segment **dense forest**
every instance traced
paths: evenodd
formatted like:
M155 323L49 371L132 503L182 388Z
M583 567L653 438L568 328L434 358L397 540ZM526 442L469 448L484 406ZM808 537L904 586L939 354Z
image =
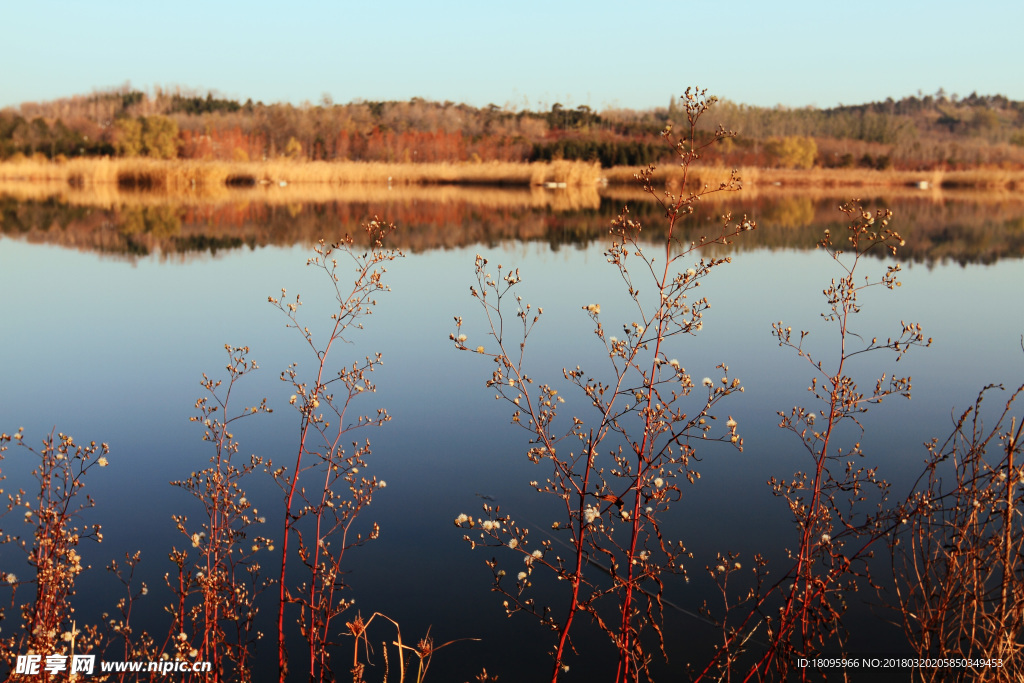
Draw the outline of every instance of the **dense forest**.
M39 156L58 161L77 156L145 156L159 158L246 160L268 159L433 162L526 161L568 159L599 161L604 166L641 165L672 160L673 155L659 134L670 123L681 131L686 111L673 100L668 107L641 111L616 108L598 112L585 105L571 108L555 103L548 112L528 111L490 105L482 108L415 98L408 101L334 103L328 98L299 106L227 99L210 92L206 94L157 88L149 93L126 86L111 90L0 110L0 161ZM834 167L923 170L979 167L1024 168L1024 103L998 95L958 97L940 90L935 94L829 109L746 106L722 99L701 122L700 135L710 137L718 124L738 134L711 149L706 160L726 165L793 168Z

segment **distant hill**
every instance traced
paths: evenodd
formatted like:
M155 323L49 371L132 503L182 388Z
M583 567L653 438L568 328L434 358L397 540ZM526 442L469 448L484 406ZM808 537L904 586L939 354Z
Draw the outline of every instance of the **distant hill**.
M686 125L685 114L674 99L667 107L650 110L567 108L555 103L549 111L513 111L493 105L481 108L416 98L406 101L303 104L299 106L227 99L216 94L159 89L151 93L125 87L0 110L0 161L40 155L57 160L78 156L146 156L166 158L244 160L287 157L297 160L351 160L415 162L533 161L562 158L600 161L603 166L655 164L672 159L672 153L659 134L671 122L679 132ZM737 166L782 167L854 167L914 169L953 169L975 167L1024 168L1024 103L998 95L957 97L941 90L934 94L824 109L755 107L722 100L702 119L698 137L708 139L719 124L739 135L710 149L704 161Z

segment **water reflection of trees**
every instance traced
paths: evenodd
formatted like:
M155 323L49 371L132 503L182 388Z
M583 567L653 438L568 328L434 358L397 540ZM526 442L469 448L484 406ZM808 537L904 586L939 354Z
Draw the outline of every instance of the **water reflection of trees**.
M552 249L583 246L606 239L609 223L626 206L653 239L661 238L664 222L659 205L624 192L607 196L518 191L384 193L368 189L361 201L357 192L340 199L273 197L269 199L244 194L217 201L190 201L141 195L95 207L58 195L27 199L0 194L0 232L9 237L132 258L153 254L185 256L255 246L307 244L357 230L359 224L379 216L400 226L395 236L401 248L414 252L514 241L548 243ZM1024 200L1007 196L969 196L952 199L928 195L861 199L867 208L887 207L895 211L894 225L906 241L903 257L916 262L987 263L1024 256ZM703 227L719 223L724 213L755 218L760 229L729 246L715 250L785 249L812 250L825 227L837 231L843 226L836 196L740 193L718 202L700 205L685 223L683 240L699 239Z

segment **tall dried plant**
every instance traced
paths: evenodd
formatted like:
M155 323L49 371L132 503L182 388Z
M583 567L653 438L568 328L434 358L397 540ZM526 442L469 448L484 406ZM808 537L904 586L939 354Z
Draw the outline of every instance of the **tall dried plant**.
M245 463L236 461L240 446L233 432L239 420L259 414L272 412L264 399L233 414L232 394L241 378L258 368L256 362L247 358L249 348L225 346L228 357L226 383L203 375L202 385L207 395L196 400L195 407L199 414L190 418L204 428L203 439L212 444L214 450L209 467L192 472L187 478L170 483L191 493L203 509L199 526L191 525L186 515L172 516L177 529L187 540L183 549L173 548L169 556L177 571L167 576L167 583L176 600L168 609L173 618L170 633L162 651L178 659L211 662L212 676L204 674L204 680L252 680L256 642L261 636L256 627L257 608L256 599L266 586L257 553L273 549L273 542L259 533L265 520L247 496L243 487L245 478L266 465L261 457L252 454Z
M901 520L893 535L893 570L896 588L896 608L907 638L919 658L970 660L978 665L916 669L914 680L1020 680L1024 674L1024 658L1021 653L1024 636L1024 530L1020 515L1024 502L1024 418L1011 414L1024 389L1024 384L1012 392L995 416L991 427L984 425L982 401L996 391L1004 391L1003 385L989 385L978 396L974 404L960 415L945 442L929 442L927 467L904 504Z
M20 620L18 628L4 628L6 635L0 639L0 659L13 663L19 655L68 656L73 653L84 654L95 650L101 639L96 626L78 626L71 600L76 595L76 581L86 566L79 551L80 544L87 540L102 541L100 525L82 522L83 513L94 506L94 500L84 491L86 476L91 469L107 467L109 449L106 443L79 444L69 435L51 432L42 441L38 449L25 443L23 430L19 429L14 435L0 434L0 460L13 440L23 456L32 464L31 476L34 481L28 492L22 488L6 492L6 516L19 517L31 532L23 536L9 532L0 537L0 542L18 547L24 555L30 574L22 577L9 570L0 571L0 583L10 590L10 607L18 609ZM22 604L18 604L20 588L30 593ZM57 675L43 669L43 681ZM0 620L6 615L0 610Z
M835 329L834 345L811 350L808 331L795 332L781 321L772 326L778 344L794 351L810 365L812 376L808 389L818 404L779 413L781 427L798 438L809 459L809 467L795 472L791 479L769 478L772 494L783 499L794 518L798 536L789 557L791 565L775 579L770 579L767 562L762 554L753 558L754 587L733 597L727 582L740 565L723 560L708 569L721 591L725 614L718 614L722 639L714 655L696 679L741 677L745 680L783 680L814 675L809 669L792 670L799 658L811 658L828 645L842 649L846 634L842 622L848 594L871 582L870 563L873 549L892 529L894 514L886 505L889 487L876 468L859 464L865 427L861 419L868 409L891 396L911 397L911 378L882 372L866 393L857 388L858 361L863 354L890 351L897 362L912 347L928 347L919 324L903 322L899 335L882 340L859 333L856 315L862 311L861 295L870 288L899 288L900 265L890 263L878 278L863 277L859 271L866 255L883 250L893 257L904 240L889 228L892 213L883 209L873 214L854 203L840 207L850 221L843 237L835 240L828 230L818 246L832 257L840 274L822 290L828 307L821 318ZM755 634L763 641L759 651L754 645ZM741 658L749 651L752 659Z
M361 253L350 235L330 246L320 241L306 265L322 271L333 287L337 308L330 318L329 334L319 342L309 328L297 320L302 300L297 294L290 303L283 288L280 296L268 300L288 317L288 327L297 331L315 359L313 378L300 379L295 363L282 373L281 380L290 383L294 392L289 402L300 412L300 426L294 468L273 468L272 475L285 494L284 524L281 539L281 563L278 579L277 647L280 682L284 683L288 675L285 616L288 605L298 606L299 629L305 641L310 681L333 680L336 675L331 666L331 652L339 629L332 627L336 618L352 604L341 594L346 587L341 563L347 550L379 536L376 522L365 535L352 530L357 517L385 482L364 474L370 452L370 440L346 442L355 430L384 424L391 419L385 408L377 409L375 413L354 415L359 396L376 391L369 375L384 362L380 354L332 370L335 347L348 341L348 335L362 327L362 318L371 314L378 295L390 290L384 282L387 264L403 256L402 251L384 246L394 226L375 220L365 226L369 247ZM296 558L305 571L298 583L289 582L289 566ZM346 265L356 271L351 287L341 285ZM339 270L339 257L346 261Z
M723 363L698 382L673 356L681 338L697 335L710 302L697 291L713 270L731 259L697 258L696 252L710 244L728 244L732 238L756 226L745 218L734 223L727 214L715 233L690 239L682 224L703 196L739 189L739 178L687 194L657 191L652 182L653 166L636 175L641 185L664 209L667 226L663 245L653 249L643 243L642 225L624 210L611 227L612 242L605 255L621 276L634 318L622 325L622 338L608 334L598 302L582 306L609 361L608 373L591 373L579 367L563 369L563 377L595 411L589 420L577 414L566 429L558 427L555 419L565 399L551 383L537 383L525 366L526 341L543 313L515 294L521 273L498 266L493 277L486 258L476 257L477 286L471 289L486 315L490 348L470 342L459 317L451 338L459 351L475 351L493 362L493 372L486 385L513 407L512 422L526 430L530 436L529 460L549 467L550 475L530 486L561 501L565 514L549 524L554 540L533 541L531 530L495 506L485 505L483 519L461 514L455 521L471 546L506 547L507 554L487 562L493 573L493 589L504 595L507 613L529 612L554 631L552 682L567 668L566 657L575 647L572 627L578 613L588 614L607 635L619 658L615 681L636 681L648 672L654 650L646 636L651 634L667 657L661 626L665 574L685 574L686 550L682 542L663 537L660 520L683 495L683 486L697 482L698 448L716 440L743 449L734 419L719 420L722 400L743 389ZM678 155L683 176L707 147L733 134L720 128L707 143L697 142L696 123L716 101L703 91L688 90L682 98L690 128L677 138L669 128L663 133ZM549 570L565 587L565 604L560 608L538 605L531 589L539 570ZM510 573L502 567L515 555L522 563ZM569 548L566 557L555 543ZM517 317L513 332L507 321Z

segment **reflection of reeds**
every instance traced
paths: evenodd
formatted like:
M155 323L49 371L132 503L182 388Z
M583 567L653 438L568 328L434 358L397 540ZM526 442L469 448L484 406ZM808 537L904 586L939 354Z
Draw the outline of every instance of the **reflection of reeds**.
M324 237L332 237L380 215L387 215L402 227L393 235L399 247L411 252L502 242L546 242L552 245L585 245L603 237L625 204L632 218L643 223L644 240L657 240L663 209L648 197L621 187L560 189L439 186L306 186L226 188L214 193L139 192L111 186L88 189L70 188L58 183L25 183L16 194L6 195L0 187L1 233L28 241L133 257L154 253L187 255L253 245L309 245ZM922 191L909 188L891 188L865 197L867 207L892 206L904 227L904 258L917 262L987 263L1024 255L1024 235L1021 230L1024 200L1020 194L964 190ZM718 201L710 194L680 226L690 240L718 227L724 214L757 218L758 230L738 244L705 246L705 255L723 258L739 249L811 249L824 228L839 229L834 208L848 199L837 190L804 191L769 185Z
M98 193L58 185L58 194L31 192L5 196L0 189L0 205L6 213L0 232L26 241L135 257L150 254L188 254L237 248L245 245L280 245L311 244L322 238L336 236L379 215L393 216L403 226L393 237L400 246L414 252L507 240L563 242L585 240L608 231L604 221L591 221L581 234L577 220L563 220L557 216L584 216L600 210L601 199L595 188L570 188L551 190L538 188L394 187L369 186L335 187L296 186L230 189L215 197L192 194L128 191L112 186L101 188Z
M185 192L234 185L240 186L306 184L346 185L357 184L410 185L441 184L535 186L549 183L570 187L593 187L601 180L601 170L598 164L576 161L561 161L538 163L497 162L479 163L436 163L414 164L369 162L295 162L284 160L239 162L142 159L78 158L60 164L30 159L15 163L0 163L0 181L9 182L59 181L78 187L104 185L118 185L139 189Z

